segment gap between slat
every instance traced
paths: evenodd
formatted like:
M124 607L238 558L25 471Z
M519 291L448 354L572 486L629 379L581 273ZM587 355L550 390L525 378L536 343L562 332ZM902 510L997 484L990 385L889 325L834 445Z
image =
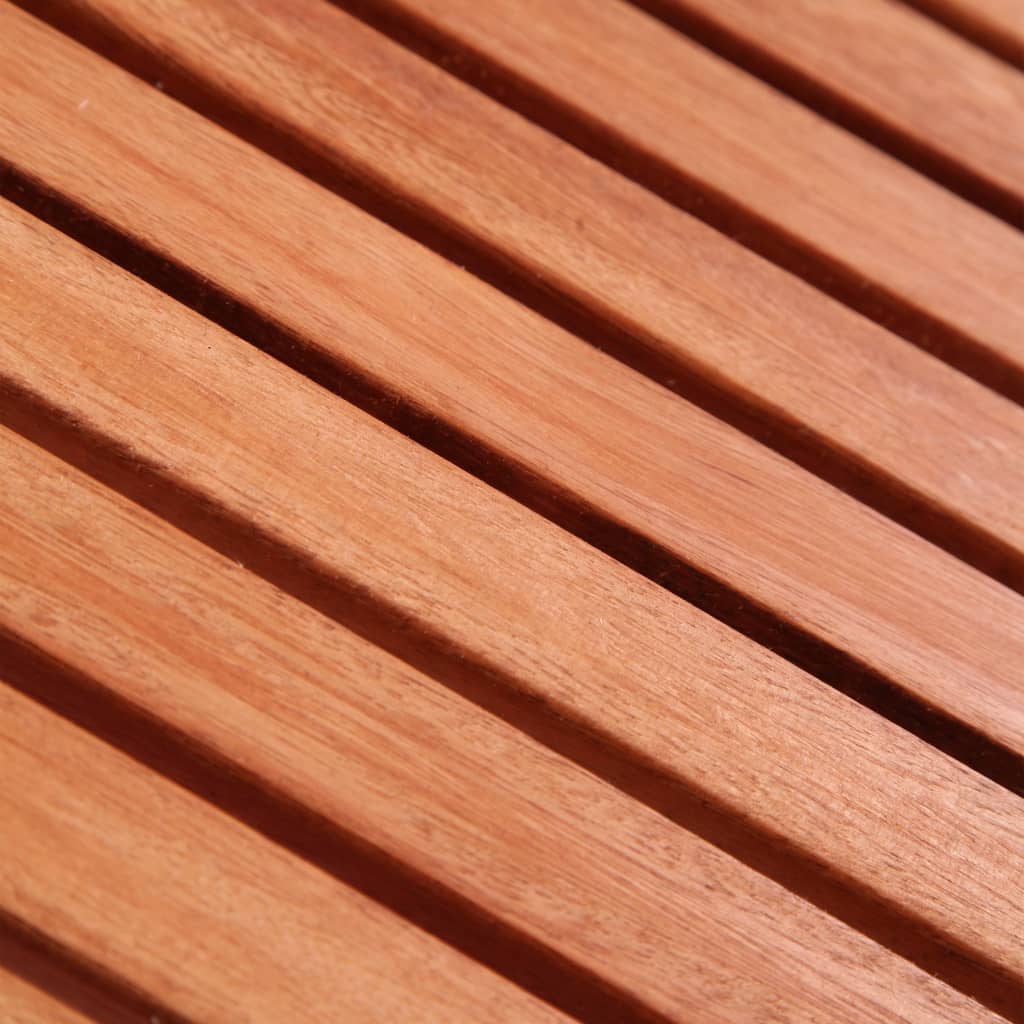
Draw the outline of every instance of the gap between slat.
M942 509L905 482L836 445L832 439L746 395L739 395L680 359L659 353L643 336L608 321L599 310L583 304L537 277L536 272L501 254L462 225L396 193L358 168L341 164L316 152L306 141L255 112L245 109L233 96L166 63L118 29L79 9L67 10L43 0L14 2L149 84L158 77L163 91L306 177L429 248L573 334L750 437L1005 586L1024 594L1024 559L1009 542L950 510ZM416 51L437 59L395 26L368 16L363 0L337 4ZM510 106L501 87L493 97ZM533 119L552 131L541 115Z
M671 0L628 0L634 5L714 53L897 159L973 204L998 217L1014 228L1024 229L1024 206L1018 196L976 173L968 166L948 156L938 148L908 136L897 127L886 123L852 99L757 45L756 39L717 23L699 10L687 9Z
M98 1024L195 1024L168 1009L127 981L92 963L81 954L72 951L0 908L0 962L13 974Z
M730 196L696 180L612 130L601 127L559 97L492 61L487 55L467 47L424 19L395 9L387 0L328 0L493 99L535 123L826 294L1017 403L1024 404L1024 371L955 327L865 278L825 253L768 222Z
M937 22L1017 69L1024 71L1024 45L1000 32L996 27L987 25L980 14L972 18L967 11L956 11L952 5L932 0L897 0L900 2ZM1024 38L1024 23L1020 31ZM1024 22L1024 11L1020 19Z
M205 745L149 714L87 676L0 628L0 648L8 681L20 691L277 843L556 1007L584 1021L616 1020L628 1024L665 1024L663 1018L582 967L496 918L464 897L305 806ZM832 867L788 843L784 837L764 834L696 792L646 765L642 753L616 749L616 741L583 733L516 694L491 670L470 665L458 654L453 659L431 652L407 660L421 670L438 670L444 684L683 827L982 1004L1011 1018L1022 993L1019 980L913 915L894 909Z
M323 387L707 613L1017 795L1024 795L1024 756L951 715L912 696L877 671L684 560L656 542L498 452L354 370L314 351L301 337L226 294L188 268L158 255L0 162L0 195ZM191 498L177 495L168 503L165 492L174 486L157 470L146 487L139 488L137 475L126 475L111 452L96 462L91 455L71 454L78 445L64 424L61 456L89 473L195 535L197 517L188 512ZM1 417L9 426L47 448L53 414L39 398L14 394L7 400ZM296 557L270 541L245 554L231 555L287 591L296 584L287 579ZM323 585L317 570L309 569L299 598L338 619L338 607L324 609L317 603ZM209 544L235 547L252 527L233 521ZM396 619L373 642L390 649L402 620ZM445 638L432 638L430 644L450 648ZM89 445L103 449L103 438L91 438ZM408 661L410 653L393 652Z
M1006 1008L1019 994L1019 983L997 972L980 975L964 950L950 958L948 937L903 914L781 836L734 817L732 812L652 764L644 753L599 730L557 714L544 703L524 695L515 678L391 607L385 599L325 571L302 553L254 530L252 525L166 476L166 471L129 458L103 436L88 432L34 395L9 391L1 408L8 426L312 607L422 671L468 699L811 902L980 1001ZM839 687L936 745L1016 792L1023 791L1020 759L960 724L938 717L907 698L897 698L892 687L839 652L831 651L689 567L666 562L666 555L645 540L566 500L525 472L492 457L475 442L356 382L339 380L338 368L311 363L297 341L180 268L158 259L85 215L38 193L21 192L21 198L47 212L51 223L63 223L80 240L91 239L101 252L113 249L133 270L227 326L245 332L249 340L303 365L298 367L364 407L410 435L485 471L505 492L571 527L586 539L609 542L637 568L731 624L808 662L825 657ZM46 678L38 667L23 678Z

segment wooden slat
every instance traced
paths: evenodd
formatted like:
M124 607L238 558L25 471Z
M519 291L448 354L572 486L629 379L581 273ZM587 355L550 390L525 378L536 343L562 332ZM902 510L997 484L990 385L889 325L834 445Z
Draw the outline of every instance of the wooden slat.
M1003 63L895 0L791 0L783 4L760 0L639 0L639 4L812 106L1016 226L1024 227L1024 79ZM1019 20L1024 24L1024 6L1017 4Z
M215 316L237 300L286 332L254 328L274 351L435 444L673 587L801 657L837 685L850 687L1017 789L1024 789L1024 679L1024 601L511 301L9 6L0 17L10 58L0 65L0 152L85 209L199 276L192 293ZM117 361L90 391L81 388L83 342L42 350L11 340L3 353L3 373L77 416L94 416L129 446L151 446L167 426L155 421L136 437L124 421L110 421L99 395L131 380ZM53 306L49 267L12 267L10 305L30 322ZM415 600L443 634L461 636L466 623L477 621L471 598L458 590L441 602L422 589ZM266 459L288 465L287 446L300 443L310 489L319 489L320 471L304 438L267 438ZM877 675L946 719L935 729L917 706L892 702ZM250 504L242 477L201 482L241 499L248 515ZM377 591L401 606L408 587L380 577ZM501 654L471 630L472 641L488 660ZM309 538L293 524L284 535ZM249 314L228 320L252 326ZM222 296L205 300L212 283ZM989 441L979 423L978 445ZM74 287L59 277L58 291Z
M838 1020L854 1003L860 1021L988 1019L986 1015L900 959L427 679L113 496L7 434L0 449L3 474L4 588L19 595L4 627L92 678L144 713L167 723L405 864L615 986L669 1020L747 1021L770 1008L790 1021ZM999 877L1012 863L1009 843L983 874L986 892L959 892L979 922L999 895ZM979 853L987 841L973 819L953 825Z
M686 824L700 824L766 870L787 873L787 883L871 928L883 922L889 944L900 944L941 972L961 972L985 991L1017 999L1024 966L1015 936L1023 869L1021 804L1015 798L507 499L21 213L8 208L2 220L4 246L18 257L0 280L4 374L23 394L39 384L76 429L108 440L112 458L97 449L75 457L196 532L213 536L237 560L257 563L281 584L305 594L300 567L311 566L317 605L345 620L370 597L402 618L384 637L442 635L455 650L439 667L446 681L514 718ZM46 527L34 538L17 534L1 546L8 564L26 550L40 587L66 588L62 606L90 619L58 636L46 626L55 616L25 607L10 627L39 645L74 644L90 652L89 673L116 673L124 643L89 644L112 614L76 597L82 586L63 567L41 572ZM199 731L204 720L231 722L229 736L241 732L236 713L203 714L197 705L189 729ZM22 508L64 509L70 499L29 493ZM66 558L91 541L79 530L48 556ZM95 589L94 602L132 568L129 558L114 559L117 571ZM146 680L174 653L154 646ZM163 622L167 612L139 607L141 622ZM708 805L740 831L706 820ZM185 622L169 634L194 637L196 626ZM137 571L167 587L169 573ZM222 538L225 528L246 531L240 541ZM570 821L582 814L566 805L557 813ZM230 658L243 657L245 644L229 646ZM295 634L300 651L319 647ZM228 576L210 590L228 595ZM335 717L314 707L312 721ZM181 488L194 495L183 513ZM509 790L528 788L529 772ZM132 610L143 597L115 603ZM96 521L84 511L71 522ZM254 530L266 541L246 543Z
M1024 403L1024 351L1019 338L1024 309L1024 239L1021 233L965 202L621 0L493 0L349 0L344 4L409 37L466 76L647 185L862 311L881 320L995 388Z
M0 966L0 1019L6 1024L88 1024L88 1019Z
M918 9L1019 68L1024 69L1024 13L1018 0L904 0L908 5Z
M278 147L302 167L329 165L319 176L340 183L354 175L373 197L388 193L400 209L418 209L433 228L462 239L469 234L491 259L520 267L520 279L565 296L566 305L588 309L599 333L608 324L636 339L640 363L654 361L656 376L688 382L699 371L708 405L720 412L720 391L728 391L728 413L759 437L829 477L1009 584L1024 588L1024 518L1018 514L1024 483L1018 449L1024 437L1024 409L1017 408L762 260L320 0L256 4L222 0L82 0L61 6L82 34L104 33L105 46L126 60L128 37L137 50L131 62L151 77L159 72L165 89L217 94L250 111L250 134L267 139L266 122L276 125Z
M3 910L145 990L157 1004L188 1019L205 1021L347 1019L383 1021L435 1020L564 1021L562 1015L183 791L17 693L0 688L0 761L3 765L0 809L6 847L0 871L0 904Z

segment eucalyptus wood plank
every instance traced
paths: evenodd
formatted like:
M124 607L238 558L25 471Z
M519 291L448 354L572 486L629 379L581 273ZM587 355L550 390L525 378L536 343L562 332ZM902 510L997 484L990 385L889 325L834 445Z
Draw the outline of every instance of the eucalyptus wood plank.
M775 645L956 752L1017 790L1024 789L1024 679L1024 600L603 354L7 4L0 19L9 58L0 64L0 155L71 201L77 216L90 215L150 248L161 276L165 260L185 274L190 298L329 386L359 401L684 594ZM45 350L17 342L13 317L8 317L4 373L82 416L90 407L119 438L128 424L112 422L99 407L104 390L135 383L117 364L86 393L79 385L86 340ZM12 308L27 316L44 315L51 302L45 267L11 267ZM442 603L428 615L446 636L464 610ZM155 422L131 444L152 444L166 428ZM217 481L249 505L239 479ZM973 424L980 452L989 446L986 424ZM311 484L319 477L304 447ZM253 416L264 400L239 411ZM301 441L266 439L275 447ZM79 291L61 278L69 297Z
M0 966L0 1018L7 1024L88 1024L89 1019Z
M987 1015L910 965L506 725L192 541L23 442L4 435L0 455L4 475L2 583L5 628L196 743L416 871L566 959L569 987L574 964L654 1011L659 1020L751 1021L772 1016L791 1021L983 1020ZM987 914L1012 864L1012 844L1005 844L1002 857L992 846L978 905L964 884L965 914ZM135 849L115 827L103 841L115 858L134 859ZM416 988L385 955L379 963L395 988ZM955 824L980 851L982 817ZM74 788L59 765L42 786L41 802L62 782ZM333 933L371 948L372 936L338 924ZM75 815L101 829L104 815L78 805ZM285 970L304 954L298 943L280 954ZM34 875L27 861L11 868L12 881ZM156 847L154 864L174 858L173 848ZM3 779L17 803L19 772ZM201 823L179 822L184 844ZM5 724L12 738L20 732L17 714ZM614 1019L647 1019L619 1007Z
M1019 402L1024 402L1024 234L969 204L622 0L493 0L346 0L344 6L383 26L580 146L835 296Z
M981 996L1009 1007L1020 995L1024 965L1016 935L1024 857L1020 800L335 397L18 210L7 206L0 220L5 251L18 255L0 276L3 406L8 419L28 403L30 431L94 473L369 636L366 618L384 615L381 641L425 646L439 637L451 654L433 667L439 677L687 826L700 828L743 858ZM149 687L181 656L200 672L230 621L219 618L216 606L250 609L250 624L271 619L257 607L260 587L245 574L210 571L198 622L178 618L199 599L179 568L145 568L140 547L106 556L108 572L92 581L74 565L98 563L96 544L132 534L125 513L107 529L87 505L76 511L70 485L27 467L24 453L8 462L3 562L8 568L7 629L95 676L137 687L132 700L156 699ZM158 711L211 743L243 742L244 707L202 708L198 695L183 701L184 671ZM239 642L226 646L212 676L236 666L244 693L273 652L269 642ZM306 738L317 722L341 720L310 691L308 704L279 697L273 717L295 714ZM639 821L660 849L674 833L603 789L610 818ZM489 770L478 764L454 789L470 793L515 760L500 757ZM174 653L209 618L214 637L196 654ZM291 745L263 776L296 772L305 760ZM296 649L315 653L321 641L299 629L304 619L288 611ZM531 803L533 815L555 800L562 784L552 780ZM643 967L676 942L631 947ZM452 724L453 759L473 724ZM541 757L506 788L525 792ZM564 943L586 929L549 924ZM583 812L566 803L555 815L570 824ZM119 613L129 617L115 639L104 631ZM228 602L239 579L248 580L246 596ZM680 879L654 887L669 894L685 882ZM142 661L124 673L126 650ZM135 591L117 597L118 578ZM45 594L64 592L57 610ZM425 759L395 754L396 765ZM385 791L412 790L408 779ZM570 858L569 843L550 854Z
M15 691L0 686L0 817L4 824L4 855L0 868L0 906L6 912L146 992L154 1002L153 1017L164 1007L185 1019L206 1021L351 1019L381 1021L560 1021L564 1016L275 845Z
M1020 69L1024 69L1024 14L1017 0L904 0L908 5L924 12Z
M896 0L797 0L781 4L755 0L635 0L641 6L850 129L1021 229L1024 221L1024 78L1006 65ZM1016 4L1018 19L1024 27L1024 7Z
M674 382L684 396L697 393L706 407L1007 584L1024 588L1024 468L1017 454L1024 438L1024 412L584 155L321 0L243 2L228 0L75 0L48 11L149 79L159 74L163 87L232 124L344 194L358 181L364 204L409 228L443 234L442 251L490 267L492 281L515 267L511 290L547 310L554 292L567 321L587 310L587 334L664 382ZM1006 115L984 137L999 139L999 151L1014 152ZM956 109L941 114L957 133Z

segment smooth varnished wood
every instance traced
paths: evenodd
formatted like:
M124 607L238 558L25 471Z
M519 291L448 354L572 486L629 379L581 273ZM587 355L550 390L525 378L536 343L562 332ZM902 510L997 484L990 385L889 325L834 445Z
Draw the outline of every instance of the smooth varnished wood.
M896 0L790 0L781 4L761 0L640 0L640 4L805 102L1018 227L1024 227L1024 78L999 60ZM1024 25L1024 7L1014 0L1019 21Z
M228 0L78 0L49 7L47 11L148 78L160 74L163 89L184 96L344 193L357 192L365 206L407 227L416 226L457 260L467 259L484 275L499 278L510 264L516 268L512 289L545 310L554 291L568 320L584 308L586 323L577 327L613 351L871 504L1010 585L1024 586L1024 521L1017 510L1024 483L1016 440L1024 434L1024 411L964 377L504 108L321 0L251 3ZM1008 110L981 135L1012 160ZM938 98L935 114L954 136L970 111ZM787 16L762 14L768 21L808 21L807 39L833 36L790 4ZM870 19L841 4L829 6L830 18L866 26ZM854 55L860 34L844 32ZM890 88L891 75L877 75L880 90ZM917 64L905 77L919 79Z
M287 1020L460 1021L566 1021L561 1014L293 856L105 744L7 687L0 686L0 819L4 824L4 854L0 869L0 909L145 993L152 1002L151 1021L165 1009L187 1021ZM20 596L6 580L5 607Z
M874 903L867 890L906 919L887 923L923 957L930 933L961 949L951 958L932 945L936 966L959 970L980 954L1015 990L1022 967L1015 937L1022 862L1020 803L1003 791L429 453L10 206L2 219L4 243L22 271L4 277L3 376L14 404L35 392L88 440L89 451L65 454L285 585L301 591L300 566L316 575L320 606L343 620L368 599L400 612L402 633L441 634L457 653L443 665L445 681L487 701L488 687L531 695L533 703L495 705L617 779L640 778L638 793L685 823L707 802L745 823L729 842L777 872L795 857L812 880L807 893L844 911ZM28 611L9 627L44 648L58 641L46 628L55 613ZM62 632L65 643L92 636L111 615L96 605L109 577L80 611L98 618ZM825 862L854 886L845 903L807 861ZM71 568L54 566L43 578L65 585L65 614L83 583L67 579ZM16 533L5 546L13 559L40 546L41 539ZM94 643L83 668L92 675L100 671L96 657L125 645ZM61 509L69 500L29 493L22 506ZM127 611L144 599L142 580L174 576L141 571L138 597L120 599ZM598 754L575 738L580 727L600 737ZM40 440L64 445L56 417ZM146 677L167 662L168 652L155 652ZM576 723L551 722L545 706ZM75 534L58 551L89 543ZM195 627L184 622L173 634L195 635Z

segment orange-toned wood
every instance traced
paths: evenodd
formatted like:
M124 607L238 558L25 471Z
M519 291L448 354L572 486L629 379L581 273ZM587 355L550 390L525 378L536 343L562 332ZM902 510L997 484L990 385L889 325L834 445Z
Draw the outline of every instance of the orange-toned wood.
M402 620L384 638L440 633L455 649L438 674L687 824L698 825L744 857L867 928L879 927L910 954L1015 999L1024 969L1016 939L1023 819L1019 800L459 471L19 212L6 211L2 237L19 270L0 279L7 316L2 326L3 376L24 392L39 390L80 430L109 439L118 455L69 453L243 561L302 593L297 567L312 566L317 604L346 622L367 598L396 609ZM99 543L124 543L131 520L110 524L90 505L68 512L74 497L34 489L65 486L29 469L15 487L19 459L10 460L3 562L20 588L38 576L34 599L8 613L7 628L120 687L159 677L179 655L138 630L158 622L173 637L194 637L207 619L215 636L239 630L212 607L194 610L199 622L167 618L194 607L198 586L179 582L186 569L145 568L112 551L103 556L110 569L92 583L76 561L100 565ZM275 724L262 719L244 731L239 707L204 712L197 697L178 702L182 679L158 710L211 742L240 744ZM236 600L237 577L214 565L203 582L212 604L251 610L249 623L266 621L255 582ZM304 702L283 700L274 717L297 715L305 734L341 720L309 692ZM328 634L293 611L296 649L314 656ZM237 641L217 657L269 659L270 644ZM665 834L606 795L593 803L619 807L609 817L644 821L644 836ZM93 641L121 615L127 616L118 642ZM228 540L208 510L217 507L237 521ZM271 761L278 775L301 770L295 753ZM175 483L197 496L184 503L159 495ZM118 672L131 638L139 671ZM32 522L32 509L55 510L54 526ZM453 759L470 727L452 725ZM527 789L540 759L507 790ZM253 686L258 664L249 665L238 686ZM532 800L539 821L554 794ZM555 817L581 817L569 800ZM994 980L972 965L977 960L993 965ZM62 520L68 533L48 550ZM114 594L120 577L133 596ZM930 943L937 934L957 953ZM269 541L245 544L254 530ZM641 942L643 963L655 955Z
M0 869L0 908L141 990L154 1002L150 1019L159 1019L164 1008L190 1021L291 1020L560 1021L561 1014L182 790L12 690L0 687L0 818L4 825L4 854Z
M503 264L514 263L527 281L564 294L566 302L635 339L633 353L662 379L681 380L684 394L695 371L716 396L725 389L729 411L758 436L867 497L885 512L898 507L905 522L1010 583L1024 587L1024 518L1018 514L1024 483L1018 447L1024 437L1024 412L750 253L673 207L489 100L321 0L250 3L222 0L79 0L58 6L71 17L117 28L107 47L127 60L123 36L134 40L135 64L202 103L199 89L249 111L251 132L266 138L268 121L276 126L278 147L301 166L317 166L326 180L357 178L372 195L389 194L402 209L416 208L433 227L477 244ZM1007 116L991 134L1007 136Z
M2 499L2 590L17 596L3 626L167 724L426 876L664 1016L665 1020L749 1021L772 1011L791 1021L840 1020L856 1004L859 1021L986 1019L984 1015L905 962L470 704L110 494L29 446L1 434L0 461L8 487ZM1010 801L922 750L921 768L931 761L953 795L964 784L981 800L980 817L949 813L927 823L937 868L951 877L972 930L996 937L989 916L998 917L1024 835L1013 817L989 825L998 843L980 829L980 820L1012 810ZM959 853L947 858L940 836L951 825ZM934 878L904 841L904 861ZM972 877L957 877L968 862Z
M782 4L760 0L639 0L639 4L702 40L871 141L1019 227L1024 225L1024 78L998 60L896 0L791 0ZM1024 7L1015 1L1019 20L1024 27Z
M22 14L6 5L0 19L12 58L0 65L0 151L85 209L199 275L202 301L210 283L287 332L255 330L275 351L461 459L716 612L797 653L833 681L893 706L873 672L952 722L960 756L971 755L964 727L981 735L986 753L972 761L1020 790L1024 744L1024 600L915 537L521 307ZM486 639L475 630L479 594L447 589L431 568L415 586L388 574L413 522L420 520L419 493L383 499L399 479L419 480L421 460L392 472L374 499L397 531L370 565L353 549L340 550L328 522L345 523L339 506L312 512L323 499L318 444L346 444L338 437L305 438L284 421L280 438L271 436L264 411L268 392L244 388L214 363L207 370L228 394L239 418L265 442L259 461L306 474L286 488L311 504L297 521L274 493L255 510L242 472L230 479L214 471L225 407L205 409L195 427L208 439L176 469L195 488L216 487L219 502L239 507L322 559L329 550L360 577L367 572L396 606L411 605L445 635L466 636L487 661L518 645L512 638ZM136 371L104 337L61 339L45 349L27 343L9 314L3 373L165 464L166 410L147 394L145 430L111 413L114 393L131 403ZM11 308L30 325L68 302L93 301L42 257L42 266L15 265L5 283ZM991 445L987 424L975 423L971 436L979 451L978 488L992 479L979 465L987 449L1003 452L1008 440ZM928 716L904 709L903 718L945 743L948 725L928 730ZM152 385L169 388L180 415L194 401L173 378ZM452 548L451 580L464 578L466 553ZM508 608L492 607L492 628L504 633ZM487 559L503 561L487 534ZM214 316L230 302L208 299ZM445 528L452 543L462 535L453 523Z
M0 966L0 1018L7 1024L88 1024L88 1019Z
M1024 349L1019 338L1024 309L1024 236L719 58L623 0L493 0L349 0L346 4L417 38L456 68L627 172L839 296L1020 401L1024 401Z
M918 9L991 51L1017 67L1024 70L1024 13L1018 0L903 0L910 6Z

